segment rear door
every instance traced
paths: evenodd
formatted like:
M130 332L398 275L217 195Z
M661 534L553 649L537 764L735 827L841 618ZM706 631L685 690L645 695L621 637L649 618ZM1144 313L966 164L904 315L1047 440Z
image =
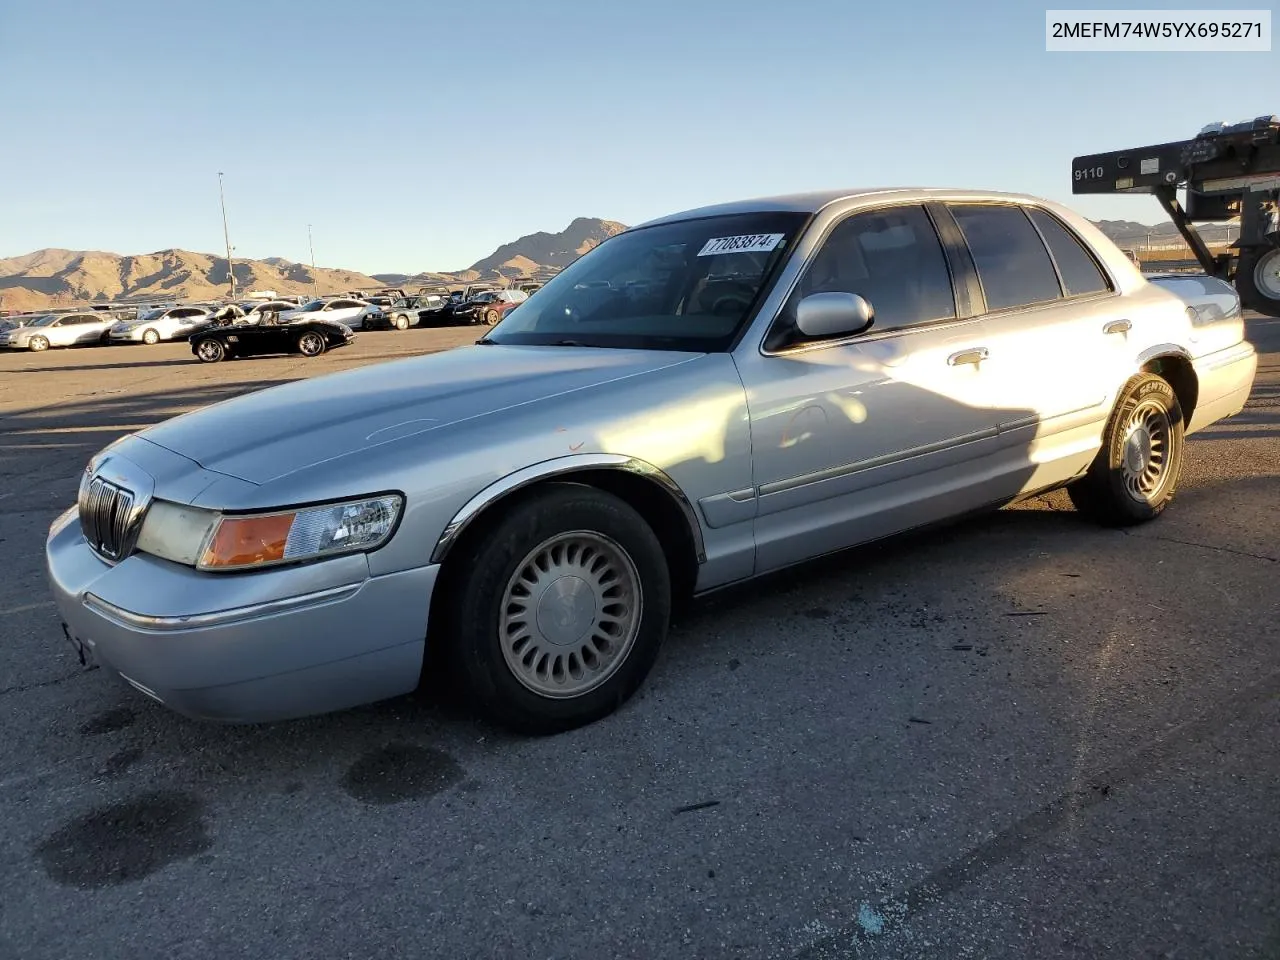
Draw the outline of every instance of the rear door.
M991 407L1009 412L997 423L1003 444L1020 446L1028 454L1030 470L1023 487L1024 491L1068 479L1091 460L1117 381L1117 367L1122 361L1125 327L1121 301L1106 275L1087 250L1057 218L1041 209L1012 203L986 202L947 204L976 271L990 353L986 365Z

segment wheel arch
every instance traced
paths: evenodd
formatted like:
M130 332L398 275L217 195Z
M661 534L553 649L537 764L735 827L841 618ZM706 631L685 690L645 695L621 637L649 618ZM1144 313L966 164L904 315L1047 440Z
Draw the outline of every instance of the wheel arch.
M1190 423L1198 402L1199 383L1192 359L1186 351L1173 345L1162 345L1144 353L1140 360L1140 371L1156 375L1166 380L1173 389L1181 408L1184 424Z
M554 459L518 470L487 486L459 509L439 537L430 557L432 563L444 564L459 542L481 533L488 523L534 491L549 483L580 483L609 493L625 501L646 520L662 545L671 571L673 590L692 593L699 567L706 559L702 530L692 502L668 473L643 460L622 455L584 454Z

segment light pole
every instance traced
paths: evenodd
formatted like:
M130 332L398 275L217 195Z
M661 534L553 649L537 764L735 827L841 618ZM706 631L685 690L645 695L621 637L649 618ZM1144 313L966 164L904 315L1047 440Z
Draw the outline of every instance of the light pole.
M220 199L224 229L224 240L226 247L230 287L230 296L234 301L236 294L236 290L232 257L232 249L230 244L225 205L225 198L223 188L223 172L218 171Z
M307 228L312 270L313 286L313 297L318 296L318 280L315 262L314 248L312 238L312 225L308 224Z

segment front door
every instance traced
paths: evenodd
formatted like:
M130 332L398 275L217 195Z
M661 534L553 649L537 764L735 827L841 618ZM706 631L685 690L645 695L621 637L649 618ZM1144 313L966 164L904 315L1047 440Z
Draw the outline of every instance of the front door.
M990 407L984 365L986 350L983 322L958 309L952 269L929 214L922 205L903 205L856 213L836 224L802 275L761 350L740 350L737 360L747 394L751 422L756 518L757 572L763 572L950 515L981 499L977 465L995 436L999 413ZM874 313L874 325L862 335L825 341L805 339L794 327L795 308L804 295L834 291L854 293L868 301Z

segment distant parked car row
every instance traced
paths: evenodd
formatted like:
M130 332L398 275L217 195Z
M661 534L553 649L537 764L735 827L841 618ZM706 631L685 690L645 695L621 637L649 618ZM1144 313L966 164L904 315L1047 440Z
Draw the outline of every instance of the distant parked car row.
M152 309L121 311L88 310L0 320L0 347L35 351L80 345L145 344L180 341L193 342L195 333L228 325L243 327L257 325L269 317L268 326L279 327L323 321L357 330L391 329L452 324L496 324L542 284L527 282L502 289L489 284L474 284L461 291L404 293L370 295L366 300L352 295L319 297L303 303L300 298L280 297L268 300L245 300L222 304L164 306ZM227 355L237 355L235 350L223 349Z

